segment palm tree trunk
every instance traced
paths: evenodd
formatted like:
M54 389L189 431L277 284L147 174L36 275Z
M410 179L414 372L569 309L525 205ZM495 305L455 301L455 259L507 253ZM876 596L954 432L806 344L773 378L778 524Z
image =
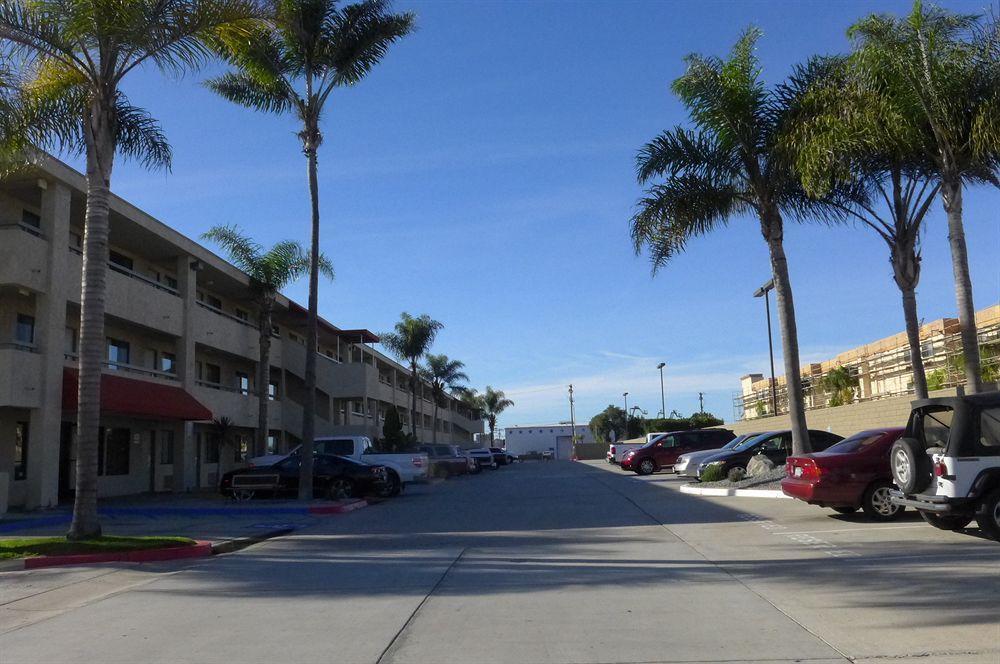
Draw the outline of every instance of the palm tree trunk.
M783 247L783 221L777 210L771 209L762 220L762 228L769 249L778 313L778 320L782 341L782 347L792 438L793 454L803 454L811 452L811 448L805 416L794 305L786 258Z
M942 178L941 193L944 208L947 215L949 237L956 294L957 311L959 320L966 377L966 390L970 393L976 393L982 390L980 355L971 280L964 232L962 202L962 186L959 178Z
M920 271L920 263L916 251L917 232L904 232L905 227L897 223L897 233L895 237L895 244L891 245L890 259L894 272L894 279L902 294L902 303L909 348L915 395L918 399L928 398L928 390L925 370L922 359L915 289L919 281Z
M306 357L305 366L305 385L304 414L302 435L300 475L298 494L300 500L312 500L313 453L314 445L316 406L316 357L318 338L318 283L319 261L319 204L317 174L317 148L314 142L307 139L306 149L311 206L311 235Z
M411 363L411 432L414 438L414 442L419 442L417 439L417 397L416 392L418 381L418 370L415 358Z
M109 197L115 147L110 115L99 103L94 105L84 123L87 158L87 200L82 268L77 427L78 446L73 516L67 538L77 540L100 536L101 529L97 513L97 489L102 365L105 353L105 305L107 266L109 251ZM57 243L61 238L52 238Z
M257 454L265 454L269 428L268 413L269 409L270 357L273 301L270 297L265 295L261 302L261 307L259 315L259 354L257 388L259 404L258 413L258 425L256 435L256 442Z
M928 388L924 364L922 360L919 330L919 321L917 311L917 306L914 289L901 289L903 308L911 362L915 395L916 399L924 399L928 397Z

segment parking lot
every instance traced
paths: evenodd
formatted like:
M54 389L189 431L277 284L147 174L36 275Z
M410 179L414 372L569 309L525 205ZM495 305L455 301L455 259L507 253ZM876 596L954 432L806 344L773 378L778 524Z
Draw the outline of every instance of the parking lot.
M912 516L890 524L874 524L789 500L697 497L679 493L680 481L669 475L636 476L596 462L532 462L410 490L398 499L335 518L241 552L162 571L120 589L61 609L49 606L47 619L0 634L2 662L229 662L304 661L355 662L841 662L847 661L1000 662L1000 546L970 534L938 531ZM2 584L24 584L32 573L0 578ZM99 641L88 637L101 625L114 625ZM16 612L16 600L0 608Z

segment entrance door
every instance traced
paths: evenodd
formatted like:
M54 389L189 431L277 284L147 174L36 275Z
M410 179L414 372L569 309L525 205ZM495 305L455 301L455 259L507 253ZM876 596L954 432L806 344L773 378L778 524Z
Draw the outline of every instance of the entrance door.
M560 460L570 460L572 457L572 436L557 436L556 441L557 445L556 454L556 458Z

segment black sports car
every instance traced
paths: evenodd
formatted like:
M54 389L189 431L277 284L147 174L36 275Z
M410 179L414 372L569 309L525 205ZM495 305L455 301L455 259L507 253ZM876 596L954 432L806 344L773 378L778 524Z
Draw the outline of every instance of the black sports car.
M314 496L335 500L379 493L386 487L387 478L385 466L365 464L334 455L316 454L314 458L313 475ZM258 496L273 497L297 493L299 484L300 456L294 453L271 466L244 468L228 472L220 479L220 492L237 500L248 500Z

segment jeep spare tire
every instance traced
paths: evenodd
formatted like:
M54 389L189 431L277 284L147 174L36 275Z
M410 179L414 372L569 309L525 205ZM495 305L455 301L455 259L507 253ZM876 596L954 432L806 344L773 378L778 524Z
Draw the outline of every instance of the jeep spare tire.
M930 485L932 477L931 461L923 447L917 440L910 438L901 438L892 444L890 455L890 464L893 478L897 486L905 494L913 494L921 492Z

